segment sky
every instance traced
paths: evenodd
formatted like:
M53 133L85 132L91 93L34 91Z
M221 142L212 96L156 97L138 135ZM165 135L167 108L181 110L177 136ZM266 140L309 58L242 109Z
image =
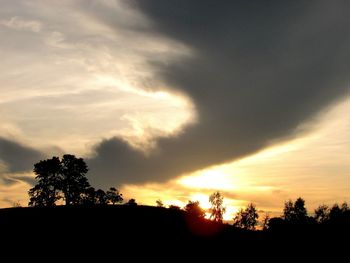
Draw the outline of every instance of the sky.
M238 209L253 201L260 210L275 213L282 210L285 200L304 197L310 212L319 204L350 201L350 116L350 71L350 19L348 12L350 3L346 1L238 1L180 0L176 1L144 0L10 1L2 0L0 6L0 207L12 206L15 202L26 206L28 190L34 182L33 164L40 160L69 153L85 159L89 167L88 179L94 187L106 189L115 185L126 197L135 198L139 203L154 205L158 198L168 205L175 204L182 206L189 200L199 200L204 207L209 207L208 198L213 191L222 191L227 209L226 219L231 218Z

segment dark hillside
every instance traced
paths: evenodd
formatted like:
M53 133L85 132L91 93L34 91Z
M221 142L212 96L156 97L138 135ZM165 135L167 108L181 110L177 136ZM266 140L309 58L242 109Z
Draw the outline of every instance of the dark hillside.
M84 243L87 247L109 246L130 246L136 248L149 246L165 248L177 244L182 247L197 245L206 245L219 243L231 238L231 243L237 240L242 246L247 243L258 243L261 236L260 232L250 232L234 228L229 225L220 224L205 220L194 218L183 211L149 206L139 206L117 205L116 206L72 207L61 206L40 208L9 208L0 210L0 226L3 236L25 244L29 240L33 243L38 243L46 245L42 240L48 240L55 246L65 246Z
M69 255L87 257L103 252L103 255L128 255L128 257L149 257L141 253L148 253L152 256L165 253L173 258L188 253L204 258L211 257L221 257L234 251L240 255L247 255L251 259L260 257L261 253L290 253L290 257L296 256L290 252L308 253L314 257L320 256L314 251L324 251L330 253L333 246L339 249L347 243L349 228L336 229L332 228L282 228L272 232L254 231L247 231L235 228L230 225L220 224L209 221L194 218L182 210L175 210L157 207L118 205L115 206L71 207L61 206L41 208L9 208L0 210L0 225L3 248L15 249L19 251L30 251L35 254L41 251L54 253L58 256Z

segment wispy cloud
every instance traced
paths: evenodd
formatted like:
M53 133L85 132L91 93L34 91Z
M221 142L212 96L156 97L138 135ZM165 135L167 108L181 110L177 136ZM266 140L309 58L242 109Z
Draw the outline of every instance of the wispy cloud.
M190 50L173 40L157 35L144 34L140 29L147 27L148 20L139 13L119 2L107 2L94 3L92 12L88 4L65 1L54 1L49 5L44 1L27 3L15 1L0 12L0 17L5 17L12 13L19 14L9 19L2 19L2 26L16 29L10 34L0 30L0 35L7 41L2 43L2 64L0 68L4 73L0 77L1 88L0 109L2 113L0 128L1 136L18 141L24 144L42 149L47 149L53 146L78 154L89 154L94 144L116 136L136 147L143 149L154 145L156 138L173 135L182 131L186 124L193 121L195 112L192 102L183 94L173 94L170 87L165 87L154 78L155 72L147 61L151 56L156 61L170 62L180 56L190 56ZM26 34L22 31L31 30L37 32L36 36Z
M18 30L22 30L31 31L35 33L37 33L41 31L43 26L41 22L36 20L29 20L16 16L14 16L7 20L0 20L0 25L5 26L12 29Z

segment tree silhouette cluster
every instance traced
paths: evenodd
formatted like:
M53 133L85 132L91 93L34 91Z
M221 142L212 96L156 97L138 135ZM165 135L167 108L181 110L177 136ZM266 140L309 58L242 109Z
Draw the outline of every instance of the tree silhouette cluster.
M340 205L336 204L330 207L326 205L320 205L314 212L314 216L309 216L305 204L305 200L300 197L295 200L296 201L289 200L285 202L282 216L271 218L267 212L260 223L259 220L259 214L255 204L249 203L246 208L241 208L233 219L233 226L249 230L255 230L259 224L262 230L287 228L300 226L301 228L314 225L350 225L350 208L346 202ZM209 219L216 222L223 223L223 215L225 212L225 208L223 205L223 197L219 192L215 192L208 197L212 207L208 211L210 214ZM200 207L199 201L189 201L183 209L185 211L192 217L197 218L205 218L206 211ZM181 208L171 204L168 209L173 209L180 210ZM163 203L160 199L156 201L158 207L163 207Z
M327 226L335 226L350 225L350 208L346 202L340 205L337 203L330 207L324 204L315 209L313 216L308 215L307 210L305 207L305 200L299 197L294 203L291 199L285 203L282 217L277 217L269 219L267 225L266 229L274 230L284 228L288 228L298 226L303 227L315 225Z
M322 224L336 224L340 225L345 224L350 224L350 210L349 206L345 201L343 204L339 205L340 204L335 204L331 207L330 207L326 205L320 205L316 210L315 208L315 213L314 218L317 223Z
M36 175L37 184L32 188L28 192L30 198L29 205L39 207L55 206L57 202L63 200L67 206L76 205L106 205L110 204L114 205L123 202L123 195L113 186L107 191L100 189L95 190L89 183L86 175L88 168L84 160L73 155L65 154L62 158L54 157L50 159L42 160L35 164L33 170ZM350 225L350 208L346 202L340 205L334 204L333 206L321 205L315 210L313 216L309 216L305 204L305 200L300 197L294 201L290 200L284 203L283 216L272 218L267 214L261 223L263 230L281 229L281 227L317 225ZM241 208L233 219L233 226L249 230L255 230L259 222L259 215L256 206L251 202L245 209ZM224 214L227 210L224 206L224 199L220 192L215 192L209 196L209 201L211 205L208 211L210 214L209 219L215 222L222 223ZM193 218L205 219L206 211L201 207L199 201L189 201L183 209ZM130 199L124 205L133 206L137 206L136 199ZM157 207L164 208L164 204L159 198L156 202ZM180 206L170 205L168 209L177 210L181 210Z
M237 227L244 228L244 229L253 230L255 229L258 222L259 214L258 216L257 210L254 204L252 203L251 203L244 209L240 209L236 216L235 216L233 225Z
M88 168L85 162L82 158L77 158L73 155L65 154L61 159L58 157L53 157L50 159L40 161L34 165L34 172L36 175L37 184L32 188L28 192L30 198L28 206L37 206L41 207L46 206L52 206L56 205L56 202L63 199L66 205L97 205L116 204L123 201L122 195L116 188L112 187L106 192L101 189L96 190L92 187L90 185L86 176Z
M286 202L284 208L283 213L283 217L286 222L293 223L305 223L309 219L307 215L307 210L305 207L305 201L301 198L299 197L294 203L290 200Z

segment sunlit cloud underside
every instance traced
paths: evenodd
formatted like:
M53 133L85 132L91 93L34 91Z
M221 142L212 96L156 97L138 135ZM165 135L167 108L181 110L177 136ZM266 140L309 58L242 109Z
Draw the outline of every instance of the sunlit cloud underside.
M269 148L240 160L204 169L191 174L185 175L165 184L148 184L140 186L128 185L123 187L123 191L128 195L140 200L146 204L155 205L155 200L160 199L167 205L173 204L182 207L190 200L198 200L204 208L210 208L209 195L214 191L220 190L224 197L227 210L224 220L231 220L238 209L245 206L250 202L255 203L260 210L278 215L282 212L284 202L289 199L295 199L301 196L306 199L306 203L311 213L320 203L331 204L350 200L350 113L350 99L341 102L330 110L322 114L307 127L307 132L293 139Z

